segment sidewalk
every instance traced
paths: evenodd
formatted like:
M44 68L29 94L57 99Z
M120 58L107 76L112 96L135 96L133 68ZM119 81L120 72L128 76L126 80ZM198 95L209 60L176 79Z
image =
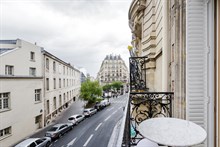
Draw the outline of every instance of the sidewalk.
M51 124L49 124L43 128L37 130L31 135L25 138L35 137L40 138L45 136L45 132L53 125L57 123L63 123L67 122L67 118L72 115L74 114L78 114L83 112L83 108L84 102L81 100L77 100L77 101L72 103L69 107L65 109L60 113L58 114L56 118L53 119L50 123Z

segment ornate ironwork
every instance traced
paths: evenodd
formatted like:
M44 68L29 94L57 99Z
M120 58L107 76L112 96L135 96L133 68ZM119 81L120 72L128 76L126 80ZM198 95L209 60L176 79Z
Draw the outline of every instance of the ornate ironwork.
M173 92L137 92L130 93L130 96L129 101L130 107L128 107L128 113L131 115L127 115L126 119L127 123L126 122L127 127L126 128L130 130L125 132L129 133L129 137L124 138L124 144L129 147L130 146L137 145L137 144L140 140L144 138L142 134L140 133L138 129L138 125L143 121L150 118L161 117L172 117L172 102L174 94Z
M129 58L130 70L130 91L132 92L143 91L147 91L146 83L146 79L144 65L147 58L148 57L131 57Z

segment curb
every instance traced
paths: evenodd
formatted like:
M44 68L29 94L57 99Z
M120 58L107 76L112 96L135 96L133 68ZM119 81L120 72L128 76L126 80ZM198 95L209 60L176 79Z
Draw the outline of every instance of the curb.
M112 135L111 136L107 147L116 147L117 146L118 138L120 131L122 120L121 118L117 123L113 130Z

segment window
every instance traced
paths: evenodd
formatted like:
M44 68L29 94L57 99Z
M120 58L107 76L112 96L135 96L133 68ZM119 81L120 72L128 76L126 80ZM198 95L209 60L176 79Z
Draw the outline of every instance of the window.
M33 67L29 68L29 72L30 76L36 76L36 68L31 68Z
M50 59L46 58L46 69L50 70L49 69L49 60Z
M0 93L0 112L2 110L9 109L9 105L10 93Z
M30 52L30 59L31 61L35 61L35 53L34 52Z
M61 79L59 79L59 88L61 88Z
M5 68L5 75L14 75L14 66L8 65L6 65Z
M54 60L53 65L53 71L56 71L56 62Z
M49 90L49 78L46 78L46 89Z
M39 115L35 117L35 124L41 123L42 119L42 115Z
M41 101L41 89L35 89L35 102Z
M63 79L63 87L65 87L65 79Z
M60 94L59 96L59 106L63 105L62 104L62 98Z
M54 97L53 100L53 104L54 106L53 105L55 111L56 109L56 97Z
M54 80L54 89L56 89L56 78L52 79Z
M10 127L0 130L0 138L2 138L3 137L11 134L11 125Z

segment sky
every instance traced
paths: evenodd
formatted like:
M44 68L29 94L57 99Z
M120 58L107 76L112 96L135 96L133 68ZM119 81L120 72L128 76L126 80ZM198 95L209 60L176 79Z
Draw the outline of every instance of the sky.
M102 62L107 55L111 54L116 55L120 55L128 66L129 51L128 53L127 47L131 41L131 31L128 25L128 11L132 0L0 0L0 40L12 39L16 39L18 38L33 43L37 42L37 45L42 47L46 50L64 61L73 65L73 66L86 68L87 73L95 77L96 77Z

